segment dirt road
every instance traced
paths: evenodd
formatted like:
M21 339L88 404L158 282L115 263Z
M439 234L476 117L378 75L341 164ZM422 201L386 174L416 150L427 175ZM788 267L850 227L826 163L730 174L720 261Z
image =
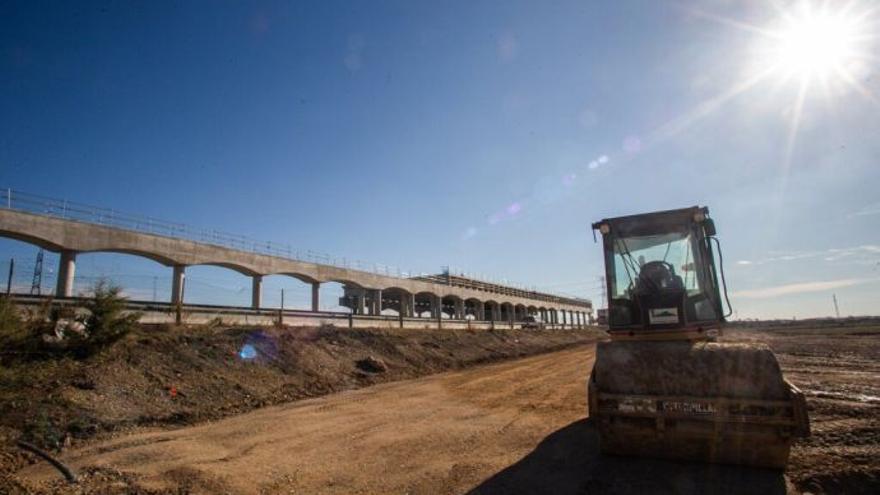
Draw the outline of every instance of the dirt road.
M102 466L136 474L135 484L146 490L170 490L197 493L474 493L551 492L560 493L605 492L609 493L739 491L784 493L786 482L779 473L712 466L602 458L596 453L596 435L586 417L584 382L594 358L594 346L585 347L403 382L391 383L282 406L270 407L201 426L131 435L72 452L63 458L74 466ZM44 466L35 466L18 473L31 484L39 484L58 476Z

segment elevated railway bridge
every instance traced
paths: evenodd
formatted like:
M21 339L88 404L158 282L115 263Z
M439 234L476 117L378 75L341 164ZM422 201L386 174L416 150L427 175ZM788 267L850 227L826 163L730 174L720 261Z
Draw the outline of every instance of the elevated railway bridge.
M99 252L124 253L148 258L170 268L173 272L171 296L167 304L172 307L185 306L186 268L197 265L210 265L224 267L249 277L252 281L250 310L259 312L262 308L262 285L264 276L287 275L311 285L311 311L315 314L331 314L319 311L319 290L322 283L335 282L343 285L343 295L338 303L359 317L381 317L383 310L393 309L400 319L425 318L481 322L519 322L531 316L553 325L579 326L589 323L593 307L589 300L550 294L447 274L415 276L402 276L378 270L371 271L348 263L333 263L330 259L304 260L304 256L284 245L253 241L243 237L212 231L198 230L182 225L8 190L0 190L0 236L25 242L60 254L55 295L59 298L73 298L77 254Z

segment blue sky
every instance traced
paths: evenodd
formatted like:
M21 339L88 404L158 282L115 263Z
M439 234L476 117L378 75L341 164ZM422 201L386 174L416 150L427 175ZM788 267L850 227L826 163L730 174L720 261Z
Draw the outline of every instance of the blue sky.
M0 7L0 186L293 244L298 247L430 273L445 265L558 292L597 298L602 259L588 224L603 217L699 204L710 205L723 244L728 280L738 317L800 317L832 314L831 293L839 296L842 314L876 314L880 277L880 126L878 61L860 56L846 62L849 77L789 77L773 72L757 77L764 52L774 42L759 31L800 6L718 0L700 3L646 2L143 2L138 4L5 2ZM154 276L159 299L168 296L171 270L127 255L88 254L79 259L80 282L110 274L137 297L151 297ZM194 267L188 271L187 300L248 304L248 279L218 267ZM0 259L17 258L20 282L28 286L35 248L0 239ZM283 286L297 304L304 305L308 288L296 281L273 276L266 282L266 303L273 304ZM859 51L877 53L874 38L859 37ZM876 35L877 19L869 16L858 27ZM864 12L867 2L854 1L851 11Z

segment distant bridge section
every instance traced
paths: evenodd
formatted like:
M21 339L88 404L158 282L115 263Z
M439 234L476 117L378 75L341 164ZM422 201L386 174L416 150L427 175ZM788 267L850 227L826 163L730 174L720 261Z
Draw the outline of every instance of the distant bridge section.
M384 309L392 309L404 317L421 317L515 322L532 316L548 323L582 325L590 320L593 306L589 300L551 295L447 274L415 277L401 277L291 258L291 249L284 250L278 244L253 242L241 237L209 231L199 231L200 240L194 240L194 231L181 225L58 201L5 190L0 195L0 236L26 242L60 254L56 296L72 297L77 254L96 252L126 253L151 259L173 269L171 304L183 304L185 299L185 276L187 267L198 265L222 266L252 278L252 308L260 309L262 301L262 278L269 275L288 275L311 285L311 310L319 311L319 284L330 282L342 283L344 291L340 304L361 315L380 315Z

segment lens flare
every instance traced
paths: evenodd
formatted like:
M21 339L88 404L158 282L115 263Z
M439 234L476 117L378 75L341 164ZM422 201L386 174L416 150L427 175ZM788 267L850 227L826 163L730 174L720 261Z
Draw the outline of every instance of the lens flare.
M246 360L251 360L256 358L258 354L256 349L253 345L249 344L245 344L239 352L239 358Z

